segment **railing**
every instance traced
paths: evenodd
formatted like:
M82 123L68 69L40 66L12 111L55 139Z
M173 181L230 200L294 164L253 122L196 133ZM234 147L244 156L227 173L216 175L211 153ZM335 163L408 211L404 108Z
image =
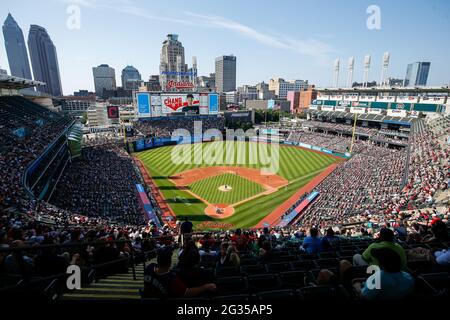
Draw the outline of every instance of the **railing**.
M28 185L27 180L29 173L29 171L35 164L38 161L48 153L55 144L69 129L75 122L75 120L74 120L69 124L67 125L66 129L61 132L45 149L40 155L40 156L33 161L27 166L22 175L22 184L24 187L27 193L34 199L36 198L34 194L30 189Z
M98 241L64 244L38 245L39 246L29 245L24 247L10 248L0 248L0 254L9 253L15 253L23 257L23 253L28 251L38 251L48 249L80 248L80 251L88 247L99 247L107 245L128 244L130 249L129 256L122 256L113 260L81 268L85 276L85 283L89 283L94 280L96 272L105 268L122 263L127 263L131 264L133 279L137 281L135 266L142 262L145 269L145 263L151 256L151 254L156 254L156 249L145 251L140 251L136 252L133 247L131 240L117 240L113 241ZM54 300L60 296L56 292L61 290L62 286L61 281L70 276L66 272L43 277L33 277L24 270L24 268L21 268L21 274L4 274L2 275L16 280L18 282L0 287L0 295L9 294L17 291L26 293L26 290L35 289L36 287L41 288L40 293L47 295L49 299ZM149 239L173 239L173 236L160 236ZM174 247L174 244L169 245Z

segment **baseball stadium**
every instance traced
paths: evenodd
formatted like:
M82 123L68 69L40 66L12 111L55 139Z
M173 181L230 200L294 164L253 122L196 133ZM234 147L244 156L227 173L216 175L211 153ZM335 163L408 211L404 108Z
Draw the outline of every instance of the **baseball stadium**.
M260 45L297 55L319 56L317 62L328 61L328 53L338 53L312 38L304 41L269 35L231 20L173 9L167 16L158 13L151 2L149 13L142 13L131 1L52 1L51 7L67 6L67 14L79 15L78 4L85 10L98 10L102 17L83 13L83 29L71 29L70 46L62 54L77 55L61 66L81 69L91 60L101 64L92 68L95 92L79 88L71 95L63 96L56 48L45 28L32 23L27 43L34 76L32 80L22 29L9 13L2 28L10 71L0 69L0 296L3 311L10 309L23 316L22 309L65 317L68 309L90 315L85 305L107 301L130 316L138 309L157 319L175 315L180 319L208 317L214 309L195 309L196 305L230 307L227 317L252 306L262 318L282 318L276 302L296 309L291 315L304 315L306 307L319 304L313 316L327 309L339 314L330 304L354 303L364 307L364 315L378 303L387 301L396 307L402 302L419 301L422 306L444 306L450 299L450 85L426 86L430 61L409 63L406 80L387 78L390 53L383 54L382 81L369 83L370 54L365 57L363 84L352 81L355 58L350 57L347 87L338 87L340 59L334 60L334 86L320 89L306 80L273 79L253 85L236 86L236 55L221 56L214 59L216 73L198 76L196 56L189 67L185 60L185 51L177 34L167 34L158 56L160 74L143 76L130 64L122 70L121 87L116 86L115 69L99 58L91 59L75 50L89 48L88 54L106 53L121 59L150 58L148 39L171 23L206 30L208 34L195 34L195 50L226 48L243 39L214 36L221 41L209 42L208 37L218 30L242 33L245 41L257 40ZM30 1L23 5L28 17L57 25L63 21L28 9L45 3ZM266 55L255 46L250 60L263 56L278 68L285 56ZM107 39L107 32L133 28L127 37ZM123 20L113 19L117 29L110 29L103 19L114 12ZM254 77L263 75L248 60L242 64ZM350 34L342 39L361 39L378 50L369 37ZM292 56L292 76L298 72L297 65L309 60ZM88 23L102 23L83 34ZM52 312L55 305L65 306L62 313ZM135 41L136 50L130 50L125 41ZM360 315L350 307L341 314ZM405 37L395 37L401 51ZM101 303L98 311L115 310ZM21 303L19 308L11 308L9 300ZM323 10L302 10L308 15ZM427 41L427 47L443 41ZM79 39L96 40L81 44ZM139 33L146 30L145 42ZM99 38L102 50L95 49Z
M277 173L270 172L264 173L262 163L251 164L251 154L258 154L258 142L235 142L214 142L204 143L197 149L194 145L182 146L180 152L188 152L191 157L187 164L173 165L171 155L175 147L164 147L135 154L151 178L153 184L170 207L169 211L179 219L187 217L194 222L196 229L202 229L210 227L235 228L249 228L259 226L276 224L287 208L291 207L298 199L298 194L312 191L319 182L335 168L336 164L344 159L293 146L275 146L278 148L275 161L279 161L279 169ZM219 151L223 157L212 164L194 163L195 152L205 153L206 149ZM233 159L228 161L231 165L224 166L223 156L227 157L227 150L232 150ZM270 154L272 145L263 143L262 147Z

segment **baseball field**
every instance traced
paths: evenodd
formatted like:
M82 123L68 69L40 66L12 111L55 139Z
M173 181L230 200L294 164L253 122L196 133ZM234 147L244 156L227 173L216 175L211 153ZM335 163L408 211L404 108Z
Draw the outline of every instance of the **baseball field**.
M143 163L166 202L179 219L187 216L194 224L197 229L208 229L215 224L236 228L239 227L246 228L254 226L288 199L298 190L331 165L340 160L327 155L293 146L262 144L254 142L224 142L220 141L201 144L163 147L140 152L136 155ZM271 174L261 169L269 167L268 162L272 163Z

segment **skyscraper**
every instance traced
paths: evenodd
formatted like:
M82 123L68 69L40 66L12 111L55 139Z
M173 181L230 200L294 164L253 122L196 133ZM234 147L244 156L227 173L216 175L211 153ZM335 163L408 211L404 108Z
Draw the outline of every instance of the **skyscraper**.
M38 88L38 91L44 92L54 96L62 96L62 89L59 68L56 49L52 41L45 28L37 25L31 25L28 38L28 45L32 67L33 69L34 80L45 82L46 85Z
M187 64L185 64L185 55L184 48L182 44L178 39L178 34L168 34L167 39L163 42L160 59L160 82L161 86L164 90L168 81L189 81L188 68Z
M427 82L428 75L431 63L429 62L416 62L408 64L405 78L404 85L405 87L410 86L426 86Z
M97 67L93 67L93 74L94 80L95 92L98 97L103 97L103 90L116 90L115 69L106 64L102 64Z
M215 81L217 92L221 93L223 92L236 91L236 57L232 55L228 56L223 55L215 59Z
M27 79L32 79L31 71L28 56L27 49L22 31L12 16L9 13L3 25L3 32L5 43L5 47L8 59L10 70L11 75L14 76Z
M125 90L137 90L141 84L142 82L141 75L137 69L132 66L126 66L122 71L121 78L122 84L122 88Z

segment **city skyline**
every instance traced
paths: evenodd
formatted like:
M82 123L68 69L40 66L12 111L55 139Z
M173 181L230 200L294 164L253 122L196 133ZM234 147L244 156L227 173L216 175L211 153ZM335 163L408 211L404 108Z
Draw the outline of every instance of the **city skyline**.
M238 57L237 86L267 82L272 78L303 79L322 87L330 86L332 81L332 61L339 57L343 62L351 56L355 57L354 81L362 81L362 61L365 54L372 55L372 65L368 81L379 80L383 52L388 51L392 54L387 77L403 78L408 64L417 61L428 61L432 62L427 85L442 85L450 83L450 65L445 57L449 45L445 38L445 30L450 29L449 2L434 0L428 5L418 2L414 5L409 4L406 11L403 4L378 1L381 14L381 30L371 30L365 25L369 15L366 10L372 3L368 1L350 1L343 3L324 1L313 3L291 1L269 2L259 7L252 6L252 1L241 5L239 10L232 10L234 3L217 3L205 5L205 1L197 1L186 4L177 0L170 4L125 0L104 1L100 0L52 0L37 4L31 1L1 4L1 16L4 20L10 12L25 34L32 23L45 27L58 50L59 65L63 90L68 95L80 89L94 90L91 67L106 63L119 71L129 64L137 68L146 82L151 74L159 74L160 52L162 43L169 33L178 34L189 58L196 55L198 62L198 76L208 75L214 71L215 57L232 54ZM80 10L80 29L70 29L67 25L70 15L69 8L74 5ZM0 66L10 72L4 46L0 50ZM408 33L401 26L413 20L422 21L408 26ZM341 67L340 84L345 83L345 68ZM173 7L180 8L174 14ZM248 8L252 8L252 14L248 14ZM317 23L326 19L326 24Z

